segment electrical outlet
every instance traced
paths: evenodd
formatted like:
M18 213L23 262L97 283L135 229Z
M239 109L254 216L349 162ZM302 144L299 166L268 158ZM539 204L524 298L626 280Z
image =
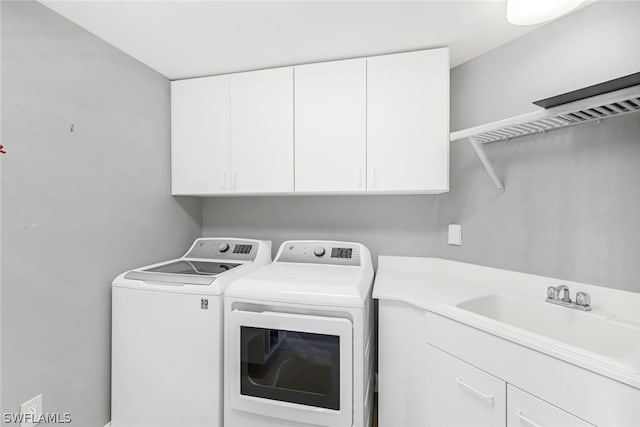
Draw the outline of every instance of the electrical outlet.
M38 420L42 417L42 403L43 397L41 393L33 398L27 401L20 405L20 413L22 417L20 427L31 427L35 426L39 424Z
M462 245L462 226L458 224L449 224L448 241L449 245L454 245L458 246Z

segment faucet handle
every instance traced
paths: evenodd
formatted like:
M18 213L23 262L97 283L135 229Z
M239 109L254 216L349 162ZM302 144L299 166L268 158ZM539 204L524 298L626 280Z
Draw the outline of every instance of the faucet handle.
M568 286L564 285L560 285L555 288L556 293L555 298L556 296L556 299L560 300L565 303L571 303L570 292Z
M551 286L547 288L547 299L554 300L556 299L556 291L555 287Z
M586 307L590 307L590 296L588 293L582 292L577 292L576 295L576 304L580 306Z

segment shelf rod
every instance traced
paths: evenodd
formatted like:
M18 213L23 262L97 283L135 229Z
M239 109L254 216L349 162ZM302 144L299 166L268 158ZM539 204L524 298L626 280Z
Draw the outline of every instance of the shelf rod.
M483 143L481 144L473 137L469 137L469 140L476 153L497 189L501 193L505 191L505 187L501 181L498 177L495 171L487 157L484 151Z

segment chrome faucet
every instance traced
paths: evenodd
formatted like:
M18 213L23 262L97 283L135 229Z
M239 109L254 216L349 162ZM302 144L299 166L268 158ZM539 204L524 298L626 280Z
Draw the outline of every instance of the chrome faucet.
M576 295L576 302L572 301L570 297L570 291L567 285L560 285L556 287L551 286L547 288L547 295L546 302L555 304L583 311L589 311L591 310L589 293L579 292Z

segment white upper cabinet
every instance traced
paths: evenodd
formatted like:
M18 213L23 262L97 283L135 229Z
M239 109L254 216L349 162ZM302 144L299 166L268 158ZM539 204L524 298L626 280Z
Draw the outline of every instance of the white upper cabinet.
M293 68L289 67L230 75L230 148L231 190L238 193L272 193L293 192L294 169L293 124Z
M449 48L436 49L367 58L367 190L375 192L410 192L439 193L448 191L449 185Z
M449 49L438 49L307 65L280 68L172 82L172 193L176 195L229 195L287 193L313 194L402 193L442 193L449 189Z
M357 192L366 190L366 59L349 60L299 66L295 67L295 191L307 193L316 192Z
M172 178L172 194L177 195L224 193L228 191L229 155L229 76L221 76L175 81L171 83L171 126L172 150L171 154Z

